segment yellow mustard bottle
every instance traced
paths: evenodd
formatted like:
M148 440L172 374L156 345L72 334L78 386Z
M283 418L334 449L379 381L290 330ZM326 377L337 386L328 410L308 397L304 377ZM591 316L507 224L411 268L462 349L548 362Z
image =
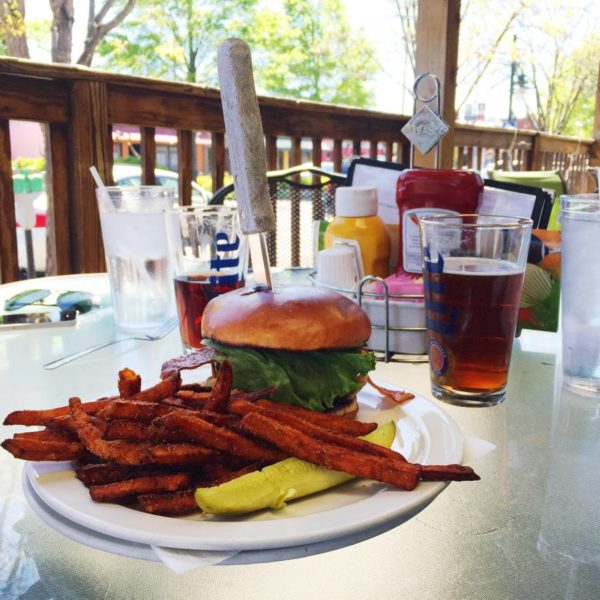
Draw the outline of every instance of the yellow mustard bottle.
M377 214L378 201L376 188L359 186L336 188L335 207L336 216L326 229L324 243L326 249L341 244L351 245L356 249L359 266L360 276L373 275L384 278L389 274L390 238L384 222Z

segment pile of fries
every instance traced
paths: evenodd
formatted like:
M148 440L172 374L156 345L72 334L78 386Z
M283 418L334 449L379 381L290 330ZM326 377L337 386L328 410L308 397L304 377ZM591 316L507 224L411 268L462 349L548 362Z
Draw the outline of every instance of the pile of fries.
M460 465L431 466L410 463L400 454L359 438L377 428L377 423L367 423L271 402L265 398L273 388L245 394L232 388L232 371L228 361L221 364L214 385L182 384L180 371L210 362L210 354L200 352L164 363L159 383L142 391L141 377L127 367L118 373L118 395L84 403L77 397L70 398L67 406L46 410L26 410L11 412L3 424L44 427L34 431L17 433L1 445L17 458L35 461L73 461L76 475L87 488L93 501L126 504L150 513L166 515L184 515L198 510L194 497L195 488L217 485L291 456L332 469L380 481L407 490L413 489L420 480L473 480L478 478L471 468Z

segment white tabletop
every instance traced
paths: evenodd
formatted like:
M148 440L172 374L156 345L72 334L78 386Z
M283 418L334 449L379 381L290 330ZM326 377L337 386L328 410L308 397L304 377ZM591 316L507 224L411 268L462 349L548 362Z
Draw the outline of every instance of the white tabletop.
M491 599L522 598L596 598L600 596L600 522L597 509L600 490L600 406L597 399L576 396L561 389L558 334L524 331L515 344L506 403L494 408L464 408L442 405L465 432L496 444L496 449L471 463L482 478L479 482L450 485L432 504L408 522L371 539L327 553L293 560L250 565L210 567L176 575L159 563L121 557L70 540L43 523L27 505L21 487L22 462L0 450L0 597L8 599L165 598L337 599L454 598ZM111 339L115 336L105 275L39 279L35 287L96 291L102 298L102 307L82 316L75 328L0 333L0 417L18 408L46 408L63 404L70 395L92 400L114 389L117 371L126 365L140 373L147 384L157 381L161 362L180 353L181 345L177 330L159 342L130 341L100 351L54 371L43 370L42 365L69 352ZM376 376L431 399L427 364L386 364L377 365ZM33 287L31 281L0 286L0 302L20 289ZM18 429L0 426L2 440Z

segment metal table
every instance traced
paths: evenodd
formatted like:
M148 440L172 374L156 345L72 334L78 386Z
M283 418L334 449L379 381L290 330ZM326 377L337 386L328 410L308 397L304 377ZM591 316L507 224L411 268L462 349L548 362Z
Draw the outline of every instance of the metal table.
M525 330L515 344L507 401L501 406L486 409L443 406L465 432L494 443L498 448L471 464L481 476L481 482L450 485L432 504L406 523L365 541L315 556L261 564L207 567L176 576L163 564L114 555L70 540L43 523L26 504L21 485L22 462L0 450L0 597L7 600L168 598L331 599L510 599L600 598L600 521L597 508L600 495L600 400L577 396L562 388L559 335ZM39 279L34 285L68 289L96 289L103 297L103 307L83 316L76 328L0 333L0 416L19 408L54 407L76 392L90 400L100 395L122 366L129 366L149 381L156 380L161 362L180 353L181 347L177 330L159 342L127 342L108 348L53 371L43 370L42 364L71 351L111 339L114 333L105 275ZM388 363L377 365L376 377L403 386L430 399L427 364ZM22 287L32 287L31 281L0 286L0 301ZM16 430L0 426L2 440Z

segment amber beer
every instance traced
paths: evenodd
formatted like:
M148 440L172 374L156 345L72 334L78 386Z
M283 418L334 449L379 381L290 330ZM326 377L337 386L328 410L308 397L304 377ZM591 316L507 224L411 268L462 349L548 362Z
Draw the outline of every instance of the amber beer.
M208 275L182 275L174 278L175 288L176 304L180 322L180 332L184 345L191 348L198 348L202 346L201 326L204 310L209 301L219 295L244 287L244 280L230 279L223 282L217 281L212 281Z
M474 404L481 404L481 398L489 398L489 403L493 405L495 396L502 400L506 384L512 346L517 321L524 271L511 262L495 259L464 257L440 257L437 263L425 261L424 274L427 327L433 394L438 397L447 394L461 396L468 404L471 397Z

